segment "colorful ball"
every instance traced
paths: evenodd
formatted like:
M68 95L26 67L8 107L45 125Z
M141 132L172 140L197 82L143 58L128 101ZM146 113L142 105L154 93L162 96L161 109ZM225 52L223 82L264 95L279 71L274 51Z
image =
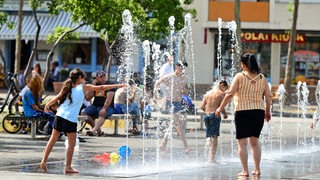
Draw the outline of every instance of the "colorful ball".
M116 160L120 158L119 154L114 152L110 154L111 161L112 160Z
M96 162L100 162L102 158L101 155L96 155L95 154L94 159Z
M103 153L102 158L105 159L110 159L110 154L108 153Z
M129 157L131 153L131 149L127 146L121 146L118 151L119 155L123 158L127 157L128 156Z

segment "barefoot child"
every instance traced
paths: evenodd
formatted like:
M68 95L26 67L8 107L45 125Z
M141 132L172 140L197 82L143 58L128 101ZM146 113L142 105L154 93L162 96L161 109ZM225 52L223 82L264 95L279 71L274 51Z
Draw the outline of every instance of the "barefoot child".
M43 158L40 164L40 168L47 172L47 163L48 157L52 150L54 145L60 136L60 132L66 132L68 139L68 148L66 154L66 163L64 171L66 173L80 173L77 170L72 168L71 166L74 149L76 141L76 131L78 119L78 115L84 99L85 91L91 91L106 90L114 88L119 88L125 86L124 84L112 85L95 86L90 84L85 84L84 80L85 78L85 73L77 68L70 72L69 77L65 82L59 94L49 101L44 108L45 112L49 112L52 105L58 102L60 106L57 111L56 116L54 120L54 125L52 134L47 144L45 149Z
M220 127L221 117L216 117L215 114L216 109L219 107L225 95L225 91L227 90L228 86L227 82L223 80L218 83L219 84L215 86L209 91L205 94L201 105L201 109L205 112L204 119L206 127L206 137L211 139L210 140L210 144L208 160L209 163L216 163L215 157L217 146L218 141L218 137L220 134ZM223 111L224 116L225 120L228 117L225 111Z

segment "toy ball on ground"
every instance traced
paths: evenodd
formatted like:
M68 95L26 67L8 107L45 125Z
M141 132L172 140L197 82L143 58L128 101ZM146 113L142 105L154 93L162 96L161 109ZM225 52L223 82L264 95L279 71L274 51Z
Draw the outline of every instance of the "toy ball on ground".
M118 151L119 155L123 158L127 157L128 156L129 157L131 153L131 149L127 146L121 146Z
M117 153L114 152L110 154L110 159L113 160L118 160L120 157L118 153Z
M96 162L100 162L102 158L101 155L96 155L95 154L94 159Z
M102 158L103 159L110 159L110 154L108 153L103 153Z

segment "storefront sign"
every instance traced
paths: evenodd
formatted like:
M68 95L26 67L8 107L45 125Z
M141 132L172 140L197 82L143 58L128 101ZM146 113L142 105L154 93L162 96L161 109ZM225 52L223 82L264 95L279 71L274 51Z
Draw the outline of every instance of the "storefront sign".
M284 43L288 43L290 39L290 35L288 34L269 33L257 33L247 32L245 33L241 33L241 35L242 41L247 42L273 42ZM305 35L303 34L297 34L296 39L296 43L304 43L305 41Z

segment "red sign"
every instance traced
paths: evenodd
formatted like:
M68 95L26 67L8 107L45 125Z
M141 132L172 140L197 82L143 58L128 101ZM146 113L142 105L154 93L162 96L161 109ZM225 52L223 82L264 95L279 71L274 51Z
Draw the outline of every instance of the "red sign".
M242 41L247 42L273 42L284 43L288 43L290 39L290 35L288 34L269 33L255 33L247 32L245 33L241 33L241 37ZM305 35L303 34L297 34L296 39L296 43L304 43L305 41Z

